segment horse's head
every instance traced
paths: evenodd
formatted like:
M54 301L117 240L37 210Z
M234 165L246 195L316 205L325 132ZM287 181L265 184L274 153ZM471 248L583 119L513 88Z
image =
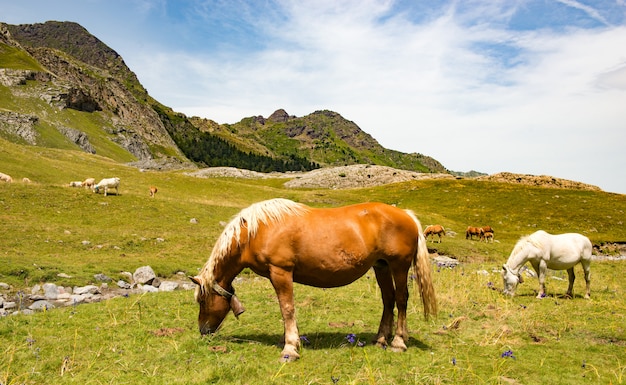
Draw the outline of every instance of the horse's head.
M93 184L93 190L95 193L99 193L99 185L95 184L94 186Z
M516 274L505 263L503 266L502 274L504 287L503 292L508 295L513 296L515 292L516 288L519 283L523 283L523 280L520 272Z
M199 305L199 311L198 322L200 333L204 335L216 332L221 325L229 310L232 310L236 317L245 311L243 307L236 296L221 287L215 282L209 286L202 276L196 276L194 277L189 277L197 286L195 290L195 298Z

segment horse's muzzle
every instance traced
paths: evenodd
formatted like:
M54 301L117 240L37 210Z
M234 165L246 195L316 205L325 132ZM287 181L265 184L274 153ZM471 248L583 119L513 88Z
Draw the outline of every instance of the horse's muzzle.
M199 328L201 335L207 335L212 334L216 332L218 328L216 328L212 329L208 324L201 325Z

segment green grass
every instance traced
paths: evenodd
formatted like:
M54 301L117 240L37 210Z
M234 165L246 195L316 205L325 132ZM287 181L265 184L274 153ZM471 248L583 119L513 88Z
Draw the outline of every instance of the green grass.
M626 365L622 352L625 347L623 288L615 277L620 264L614 262L594 264L594 277L598 281L593 300L587 301L579 297L569 301L555 296L536 301L530 286L522 287L517 298L507 299L486 284L500 277L496 272L484 277L474 271L489 266L471 265L434 272L441 310L439 317L424 322L416 299L412 299L409 311L410 344L407 353L392 353L368 344L364 348L349 344L345 337L350 333L355 333L359 341L370 342L376 330L380 314L380 301L373 275L369 274L348 287L325 290L296 285L296 304L300 332L308 341L298 362L285 365L278 362L282 324L273 290L267 280L246 279L236 287L247 310L238 321L229 315L222 331L213 337L200 338L196 326L197 306L190 292L152 294L115 299L107 302L54 310L32 316L11 316L0 320L0 336L3 341L0 363L0 380L3 384L22 383L72 383L95 384L109 383L188 384L223 383L241 384L294 383L333 384L333 378L344 384L414 384L427 383L456 384L498 384L510 379L526 384L625 383ZM551 280L550 289L564 291L565 283ZM173 335L155 336L163 329L172 331ZM514 358L502 358L502 352L513 351ZM460 318L457 328L446 327Z
M42 68L38 62L23 50L0 43L0 68L4 68L20 70L25 70L42 71Z
M163 279L181 271L193 275L205 262L224 221L253 202L280 196L323 208L374 199L414 210L424 225L438 222L457 235L445 237L442 244L428 243L432 251L457 257L463 264L453 269L434 269L434 282L440 309L439 315L425 322L416 293L411 289L409 313L410 349L400 355L371 346L360 347L347 344L346 335L353 332L360 341L370 342L377 329L382 307L372 273L347 287L325 290L296 285L296 307L300 332L311 342L303 347L300 361L285 365L279 363L282 323L277 301L269 282L247 273L236 289L247 310L238 321L229 315L220 334L202 339L197 330L197 306L190 291L130 296L99 303L51 310L30 316L19 315L0 318L0 384L79 383L83 384L126 383L243 384L292 383L317 384L467 384L626 383L624 313L623 262L592 262L592 300L581 298L584 285L579 267L573 300L560 298L567 286L565 271L551 272L547 282L548 298L536 300L537 279L527 279L513 299L502 297L499 269L519 237L541 228L553 232L578 231L590 237L595 244L626 240L626 196L607 193L548 189L466 180L431 180L354 190L284 189L280 180L197 179L178 172L142 172L104 158L80 152L11 144L0 138L0 170L14 177L14 184L0 184L0 281L13 285L12 293L45 281L74 287L94 282L93 275L101 272L117 279L119 272L150 264ZM97 179L116 175L122 179L121 194L106 197L66 186L67 182L92 176ZM488 244L464 240L465 226L492 224L498 243ZM159 191L155 200L148 197L148 186L157 184ZM33 184L22 184L21 177L29 177ZM500 356L510 349L515 358ZM62 271L73 278L57 278ZM173 334L157 336L162 329Z
M79 147L59 132L58 128L65 127L79 127L80 131L86 134L90 143L97 149L97 154L119 162L129 162L137 160L132 154L113 141L114 135L107 133L116 131L111 124L111 119L107 119L106 112L101 111L92 113L83 112L71 109L58 109L38 96L47 92L42 89L50 86L36 81L28 81L26 85L19 86L19 97L14 89L0 85L0 108L24 114L31 115L36 110L38 119L34 127L38 135L36 145L45 148L80 151ZM0 129L0 137L13 142L22 143L23 140Z

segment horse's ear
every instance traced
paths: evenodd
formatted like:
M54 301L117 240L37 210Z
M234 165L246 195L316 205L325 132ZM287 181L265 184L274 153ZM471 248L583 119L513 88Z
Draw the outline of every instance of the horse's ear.
M202 278L198 276L188 276L189 279L195 284L199 286L202 286Z

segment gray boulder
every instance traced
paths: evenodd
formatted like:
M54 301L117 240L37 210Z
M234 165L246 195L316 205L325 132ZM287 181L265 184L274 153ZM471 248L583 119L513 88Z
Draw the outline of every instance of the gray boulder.
M40 300L42 301L37 301L31 304L28 308L33 311L38 310L46 310L55 308L55 306L51 303L45 300Z
M142 266L135 271L133 275L133 279L135 283L140 284L151 284L154 279L156 278L156 274L150 266Z

